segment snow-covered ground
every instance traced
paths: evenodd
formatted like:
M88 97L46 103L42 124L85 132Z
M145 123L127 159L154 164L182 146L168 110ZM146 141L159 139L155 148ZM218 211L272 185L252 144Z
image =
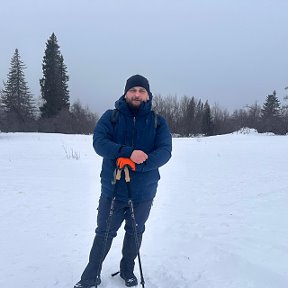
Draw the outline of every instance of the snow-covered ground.
M288 167L288 136L260 135L256 133L244 134L235 134L205 138L173 139L173 156L170 162L161 169L161 179L158 192L148 221L141 251L146 288L288 288ZM0 287L11 288L72 288L79 278L86 264L94 234L97 204L100 192L100 180L101 158L96 155L92 147L92 136L26 133L0 133ZM121 229L104 264L101 288L125 287L119 277L111 278L110 274L118 270L123 232Z

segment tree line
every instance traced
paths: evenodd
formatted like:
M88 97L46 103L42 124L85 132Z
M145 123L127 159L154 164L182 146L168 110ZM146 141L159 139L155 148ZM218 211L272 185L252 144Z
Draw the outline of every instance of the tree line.
M42 64L43 77L39 80L41 96L37 104L33 97L26 81L24 71L27 68L21 59L18 49L16 49L11 60L9 72L7 76L7 81L3 83L3 88L0 92L0 131L11 132L21 131L28 132L49 132L87 134L91 133L98 119L98 115L90 111L88 107L83 107L79 100L70 105L70 99L68 85L69 78L63 56L61 53L56 35L53 32L47 42Z
M184 96L179 99L175 96L164 97L160 95L156 95L153 99L155 112L164 116L167 120L172 133L176 136L185 137L201 135L209 136L216 135L225 134L240 130L242 128L251 128L257 130L259 133L270 132L281 135L288 134L288 105L282 105L276 94L276 90L267 96L262 106L256 103L230 113L225 108L224 110L215 105L211 107L207 101L204 103L194 97L190 97ZM283 99L288 101L288 95Z
M3 83L4 88L0 90L0 131L11 132L21 131L90 134L99 118L97 114L90 111L88 107L83 107L79 100L70 105L70 100L68 84L69 78L66 66L55 34L53 32L47 42L42 64L43 77L39 80L41 96L37 104L31 93L25 78L24 71L26 67L20 57L18 49L16 49L11 60L7 81ZM266 97L262 106L256 103L230 113L226 109L222 109L216 105L212 106L207 101L203 103L201 99L186 96L180 97L155 95L153 99L153 110L167 119L171 131L175 136L186 137L201 135L209 136L230 133L245 127L256 129L259 133L268 132L284 135L288 133L288 105L282 105L276 94L276 90ZM288 101L288 96L283 99Z

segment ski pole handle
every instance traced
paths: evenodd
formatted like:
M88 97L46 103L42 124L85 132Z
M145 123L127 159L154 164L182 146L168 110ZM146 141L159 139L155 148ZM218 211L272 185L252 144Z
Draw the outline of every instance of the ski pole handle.
M125 176L125 180L127 183L130 182L131 178L130 177L129 169L127 165L125 165L124 170Z
M122 170L121 169L117 169L116 171L115 180L119 180L118 181L121 179L121 174Z

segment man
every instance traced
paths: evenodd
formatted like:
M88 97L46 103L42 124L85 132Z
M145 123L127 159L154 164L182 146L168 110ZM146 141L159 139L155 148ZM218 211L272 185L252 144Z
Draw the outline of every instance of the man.
M158 182L160 178L158 168L167 163L171 156L172 144L171 136L165 119L152 111L152 96L148 80L140 75L134 75L127 80L124 93L115 104L115 109L106 111L99 120L94 131L93 144L96 153L103 157L101 176L101 194L99 202L96 233L93 245L90 252L89 261L79 281L73 288L90 288L101 283L100 274L102 262L107 254L121 224L125 219L125 233L122 250L122 258L120 262L120 275L124 280L127 287L135 286L139 283L134 273L134 261L137 256L145 227L145 223L148 218L151 206L156 193ZM116 169L125 165L129 167L131 179L130 186L131 195L134 206L138 243L137 247L133 230L133 224L128 203L128 187L123 176L118 182L113 181ZM113 198L115 199L109 230L107 231L107 223Z

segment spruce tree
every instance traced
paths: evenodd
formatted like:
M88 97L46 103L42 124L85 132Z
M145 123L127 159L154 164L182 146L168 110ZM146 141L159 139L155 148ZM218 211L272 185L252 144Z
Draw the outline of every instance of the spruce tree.
M43 73L43 77L40 81L41 91L41 95L44 101L43 107L40 107L41 115L44 118L49 118L57 115L60 111L69 109L69 96L68 83L69 77L67 74L67 68L64 62L57 39L53 32L46 44L45 54L43 58L42 69Z
M204 105L202 120L202 133L206 135L207 136L212 136L213 134L213 124L212 119L210 106L209 105L207 100Z
M204 106L201 100L198 100L196 107L195 116L195 128L194 133L195 135L200 134L202 134L202 121Z
M277 133L280 128L281 124L280 113L280 102L276 95L276 91L273 91L273 93L267 96L266 100L261 111L262 113L262 117L261 115L262 121L262 132L272 132Z
M179 124L177 125L179 128L179 134L180 134L187 137L192 134L192 129L194 117L195 107L194 97L193 96L192 100L186 96L185 96L180 99L179 108ZM193 101L194 105L194 106L189 104Z
M273 91L273 94L267 96L266 101L263 106L262 113L262 117L266 119L268 118L272 118L279 117L280 111L280 102L276 95L276 91Z
M10 121L16 121L24 123L25 121L33 119L35 115L36 110L35 105L33 98L26 81L25 80L24 70L26 67L22 61L21 61L18 49L16 49L10 63L10 68L9 72L7 76L7 80L4 84L4 88L1 92L1 104L6 114Z

